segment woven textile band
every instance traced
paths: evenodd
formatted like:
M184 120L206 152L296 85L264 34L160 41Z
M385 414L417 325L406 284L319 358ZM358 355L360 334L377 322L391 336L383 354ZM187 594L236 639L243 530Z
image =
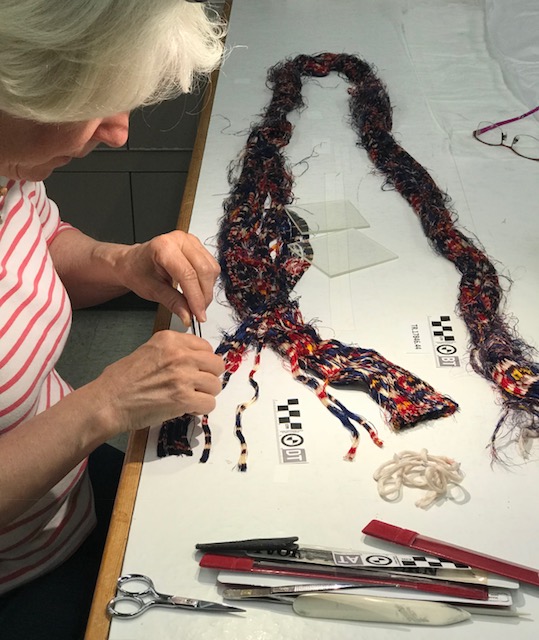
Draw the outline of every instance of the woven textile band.
M389 424L396 430L425 420L452 414L458 406L412 374L390 362L375 351L345 345L335 340L322 340L313 325L304 322L296 299L291 298L293 288L311 263L295 254L290 246L304 238L285 210L293 202L292 177L282 150L289 143L293 128L286 115L302 106L302 77L323 77L334 71L349 81L351 122L358 136L358 146L363 147L387 184L397 190L408 202L421 221L423 230L435 251L452 262L461 274L458 308L470 332L472 367L500 389L505 410L492 436L492 446L510 411L527 414L526 431L538 429L539 368L530 359L531 348L512 336L499 310L503 295L495 268L474 242L457 228L447 199L424 168L396 143L391 134L392 114L388 93L367 62L351 55L326 53L314 56L301 55L276 65L268 71L268 84L273 90L272 98L259 123L252 128L240 160L239 176L231 179L231 192L225 203L218 236L218 251L223 287L240 326L233 334L225 335L216 352L224 356L226 367L223 388L250 348L255 350L255 364L249 378L255 392L252 400L237 407L236 432L242 447L239 468L245 471L247 450L240 421L245 408L258 397L258 386L254 378L263 347L270 346L289 366L293 377L313 389L322 402L352 434L352 445L345 458L353 460L359 437L355 424L363 426L377 445L382 445L373 426L351 411L327 391L328 384L362 384L372 398L383 408ZM186 434L188 415L163 424L157 454L191 454ZM207 443L201 461L207 460L211 439L207 417L202 422Z

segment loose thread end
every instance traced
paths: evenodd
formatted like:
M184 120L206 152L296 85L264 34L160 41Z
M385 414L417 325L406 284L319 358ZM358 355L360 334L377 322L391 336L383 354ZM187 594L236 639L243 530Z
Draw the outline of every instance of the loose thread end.
M376 433L370 433L370 436L375 445L381 448L384 446L384 442L380 439Z
M243 444L241 449L241 453L238 461L237 468L238 466L238 471L243 472L247 471L247 458L248 454L247 452L247 448L245 444Z
M181 455L192 456L193 454L187 435L193 416L187 414L163 422L160 429L157 447L157 453L158 457L166 457L172 455L183 456Z
M205 440L204 447L203 451L199 460L200 463L206 463L209 458L211 450L212 441L212 437L211 432L208 421L208 415L204 415L201 420L201 424L204 435Z
M359 443L360 440L359 435L352 436L351 441L352 439L352 444L348 451L343 458L343 460L351 462L354 461Z

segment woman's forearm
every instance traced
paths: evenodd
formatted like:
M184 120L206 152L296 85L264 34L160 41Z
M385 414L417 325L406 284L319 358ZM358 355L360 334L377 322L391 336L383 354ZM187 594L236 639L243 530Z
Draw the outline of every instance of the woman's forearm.
M214 285L219 273L219 264L195 236L178 230L160 235L145 243L129 245L116 244L96 241L77 230L70 229L59 233L50 245L50 252L56 269L63 281L75 308L97 304L131 291L143 298L163 305L181 318L185 325L189 325L193 315L201 322L206 321L206 309L212 300Z
M69 395L49 409L2 435L0 450L0 528L27 511L31 504L43 496L98 446L116 433L115 419L108 403L101 406L95 402L100 393L93 382Z
M117 278L117 265L122 258L129 249L128 245L101 242L97 241L75 229L68 229L58 234L51 244L49 248L55 267L67 290L74 308L83 308L102 303L126 293L130 290L120 283Z
M224 363L221 357L214 354L210 344L197 336L170 330L158 331L132 353L106 367L99 377L68 395L50 408L0 436L0 528L26 511L31 503L43 496L81 461L98 446L119 433L146 428L185 413L201 415L211 412L215 406L215 397L222 388L221 376L224 371Z

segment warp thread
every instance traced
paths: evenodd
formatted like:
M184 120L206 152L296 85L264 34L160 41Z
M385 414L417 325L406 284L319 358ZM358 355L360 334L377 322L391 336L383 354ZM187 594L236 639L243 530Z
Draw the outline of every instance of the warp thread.
M426 496L414 502L416 506L426 509L442 497L447 497L452 485L459 485L465 477L460 468L460 464L447 457L430 455L426 449L422 449L419 453L411 451L405 451L394 455L391 460L383 464L374 472L373 477L377 483L378 493L384 499L390 502L396 501L402 496L402 486L427 490Z
M279 64L269 70L268 83L273 86L273 96L259 123L253 126L240 159L240 173L235 179L230 172L231 193L225 203L218 235L218 257L221 268L221 283L239 324L235 332L224 336L216 352L225 359L224 389L250 348L256 351L256 363L248 378L255 391L253 399L237 407L235 430L241 445L240 471L246 470L247 449L242 430L242 413L258 397L258 386L254 378L262 349L269 346L287 363L294 378L313 390L322 403L350 431L351 445L344 459L354 460L359 440L358 426L364 428L377 446L383 445L374 427L366 420L346 407L328 391L328 385L360 384L382 408L391 427L397 430L414 425L421 421L450 415L457 410L457 404L408 371L387 360L376 351L343 344L336 340L323 340L313 325L304 321L297 300L290 298L295 285L310 265L309 260L295 254L292 247L298 241L306 244L305 236L288 214L287 206L293 202L293 177L282 151L291 139L292 127L286 116L289 112L302 106L302 76L324 76L333 71L345 76L353 85L351 92L353 123L358 130L380 129L387 131L391 124L389 100L384 88L366 63L352 55L322 54L314 57L303 55ZM184 453L188 420L182 418L166 422L161 429L158 448L159 455ZM208 459L211 436L206 415L201 423L207 440L201 462ZM363 111L357 114L355 105L358 100L363 103Z

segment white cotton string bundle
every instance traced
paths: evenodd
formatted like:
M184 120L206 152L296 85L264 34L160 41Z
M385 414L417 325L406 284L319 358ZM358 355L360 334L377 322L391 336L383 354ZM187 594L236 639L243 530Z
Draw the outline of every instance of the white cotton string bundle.
M415 503L419 508L426 508L440 498L448 495L449 485L454 484L460 484L464 477L459 464L453 460L444 456L431 456L425 448L419 452L405 451L394 455L393 459L381 465L375 472L373 476L376 482L380 496L387 501L396 501L401 495L403 486L428 490L427 494Z

